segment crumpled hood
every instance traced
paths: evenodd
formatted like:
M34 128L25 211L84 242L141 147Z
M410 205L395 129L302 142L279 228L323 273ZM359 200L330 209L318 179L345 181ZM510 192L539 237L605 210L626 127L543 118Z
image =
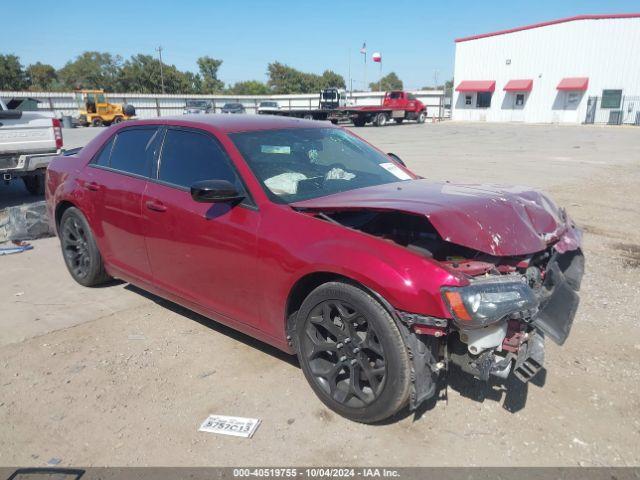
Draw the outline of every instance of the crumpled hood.
M293 203L291 207L314 210L352 210L356 209L393 210L426 216L444 240L496 256L510 256L530 254L544 250L551 243L560 239L569 226L564 212L543 193L526 187L479 184L459 184L438 182L422 179L362 188L314 199Z

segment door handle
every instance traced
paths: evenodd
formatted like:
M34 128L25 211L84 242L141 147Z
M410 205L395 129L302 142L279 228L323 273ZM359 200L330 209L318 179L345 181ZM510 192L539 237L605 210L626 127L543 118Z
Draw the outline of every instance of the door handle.
M164 212L168 209L167 208L162 202L155 200L150 200L145 203L147 209L158 212Z
M92 182L86 183L84 184L85 188L91 191L97 191L100 189L100 185L97 182L93 181Z

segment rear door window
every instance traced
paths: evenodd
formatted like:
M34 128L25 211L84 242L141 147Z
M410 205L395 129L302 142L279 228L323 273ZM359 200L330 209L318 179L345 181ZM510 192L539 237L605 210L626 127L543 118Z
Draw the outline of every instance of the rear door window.
M145 176L150 176L151 168L155 156L158 143L158 133L159 129L155 127L148 128L136 128L124 130L118 133L115 138L115 142L111 151L110 162L110 167L117 170L128 173Z
M158 180L174 185L186 188L190 188L193 183L204 180L227 180L236 186L240 190L244 190L224 150L213 138L206 134L187 130L168 129L163 144L158 176Z

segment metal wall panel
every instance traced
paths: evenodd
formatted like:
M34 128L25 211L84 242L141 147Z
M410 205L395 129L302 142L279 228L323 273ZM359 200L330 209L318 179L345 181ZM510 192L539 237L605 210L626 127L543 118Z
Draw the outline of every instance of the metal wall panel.
M475 94L470 107L464 104L464 95L454 91L453 106L453 119L476 121L520 121L536 123L580 123L584 121L589 96L601 96L604 89L622 89L625 96L640 95L640 57L637 46L640 46L640 18L578 20L456 43L456 50L454 80L456 86L461 80L495 80L497 86L489 109L475 109ZM523 109L515 108L515 94L502 91L508 80L533 78L533 90L527 95ZM555 88L563 77L589 77L588 90L575 96L570 92L559 92Z
M159 116L181 115L185 106L186 99L212 99L218 112L226 102L238 102L244 105L248 113L256 113L257 105L263 100L277 100L282 109L304 109L317 107L319 102L319 94L249 96L209 95L131 94L113 93L106 96L111 103L128 103L134 105L138 118L151 118ZM73 92L60 92L0 91L0 98L17 98L32 97L40 100L39 108L46 111L54 111L57 116L66 115L78 115ZM444 102L444 92L439 90L428 90L424 91L412 91L427 107L427 117L442 117L444 110L441 106ZM357 105L377 105L381 103L384 94L377 92L358 92L352 94L351 101Z

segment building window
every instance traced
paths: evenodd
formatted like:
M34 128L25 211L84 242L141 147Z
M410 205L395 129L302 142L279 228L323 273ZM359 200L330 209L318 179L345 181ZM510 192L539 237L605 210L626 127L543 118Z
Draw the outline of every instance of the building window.
M601 108L607 108L616 109L620 108L621 101L622 95L622 90L603 90L602 95Z
M524 99L525 95L523 94L517 94L516 96L515 105L518 106L523 106L524 104Z
M567 104L570 105L574 105L579 103L580 97L582 95L576 92L569 92L568 95L567 100Z
M489 108L491 104L491 99L492 93L490 92L478 92L477 95L477 100L476 107L479 108Z
M466 95L465 98L465 105L471 105L472 103L472 96L470 95Z

